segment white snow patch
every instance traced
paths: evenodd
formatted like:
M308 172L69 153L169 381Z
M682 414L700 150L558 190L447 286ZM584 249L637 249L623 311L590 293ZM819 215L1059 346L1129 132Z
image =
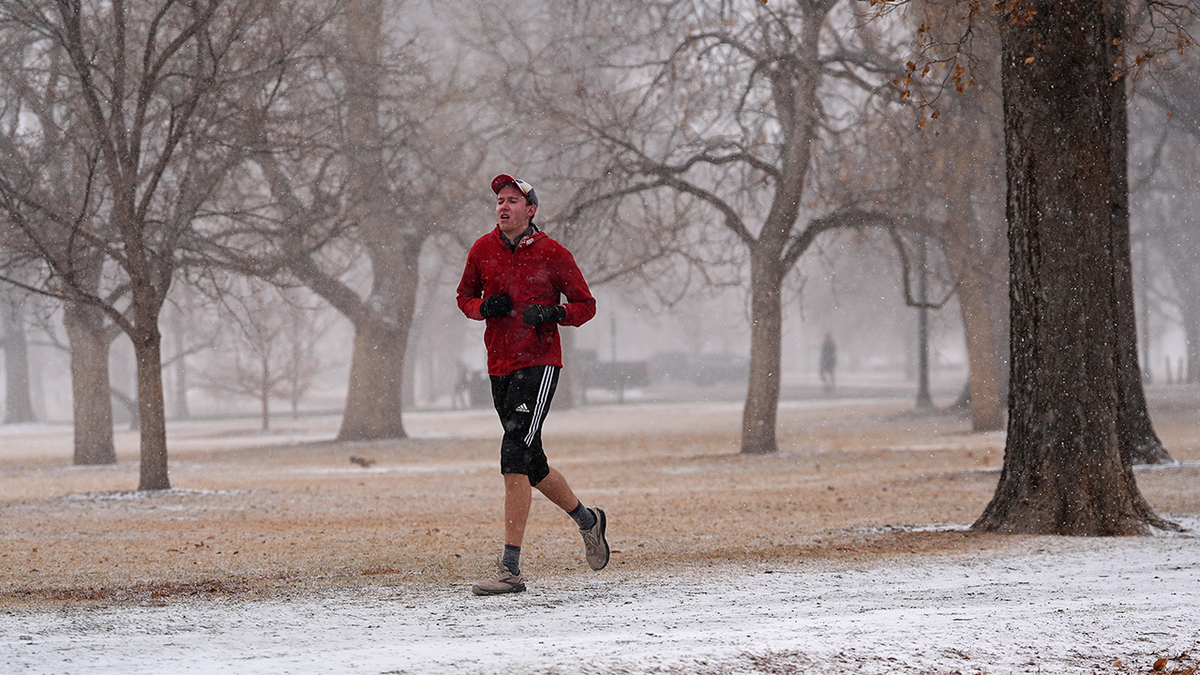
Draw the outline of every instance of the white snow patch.
M7 673L485 673L829 673L1023 673L1148 672L1156 659L1187 657L1193 667L1200 648L1200 517L1173 517L1192 532L1167 536L1092 539L1033 537L1027 551L825 572L801 560L789 568L682 567L669 574L640 576L615 569L545 580L529 579L530 591L521 595L477 598L464 585L387 587L295 599L252 602L179 601L163 606L120 606L0 615L0 671ZM962 526L938 525L929 529L957 529Z

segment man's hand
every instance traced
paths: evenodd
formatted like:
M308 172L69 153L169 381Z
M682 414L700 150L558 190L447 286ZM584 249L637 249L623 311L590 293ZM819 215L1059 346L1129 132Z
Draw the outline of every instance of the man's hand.
M506 293L491 295L484 299L480 306L481 315L485 318L494 318L507 316L512 310L512 301Z
M560 305L531 305L525 309L523 316L524 322L528 325L535 326L548 321L554 321L559 322L565 320L566 316L565 308Z

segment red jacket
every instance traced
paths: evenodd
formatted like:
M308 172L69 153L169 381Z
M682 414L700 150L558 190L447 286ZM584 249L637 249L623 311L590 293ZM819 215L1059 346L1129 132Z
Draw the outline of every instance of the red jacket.
M524 324L523 313L530 304L557 305L561 303L561 295L566 297L564 325L580 326L595 316L596 305L583 276L569 251L540 230L522 238L515 251L510 250L498 227L479 238L471 248L457 292L458 306L469 319L484 320L479 309L483 299L494 294L508 293L514 308L507 317L487 318L484 339L488 354L488 371L490 375L507 375L521 368L538 365L563 366L557 322L549 321L535 327Z

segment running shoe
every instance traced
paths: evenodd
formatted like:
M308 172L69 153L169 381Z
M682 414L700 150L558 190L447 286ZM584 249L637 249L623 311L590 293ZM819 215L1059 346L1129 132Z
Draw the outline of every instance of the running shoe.
M491 578L480 581L473 585L472 592L476 595L492 595L523 592L527 589L522 575L515 575L502 563L502 556L496 559L497 571Z
M598 507L589 507L595 517L595 522L592 528L581 531L585 547L585 557L592 570L601 570L608 564L610 557L610 549L606 537L606 513Z

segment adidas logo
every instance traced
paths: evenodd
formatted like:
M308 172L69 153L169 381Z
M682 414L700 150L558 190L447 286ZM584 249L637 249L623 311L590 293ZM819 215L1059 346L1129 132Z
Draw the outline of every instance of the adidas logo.
M530 412L526 404L522 403L516 408L515 412L521 412L526 413Z

